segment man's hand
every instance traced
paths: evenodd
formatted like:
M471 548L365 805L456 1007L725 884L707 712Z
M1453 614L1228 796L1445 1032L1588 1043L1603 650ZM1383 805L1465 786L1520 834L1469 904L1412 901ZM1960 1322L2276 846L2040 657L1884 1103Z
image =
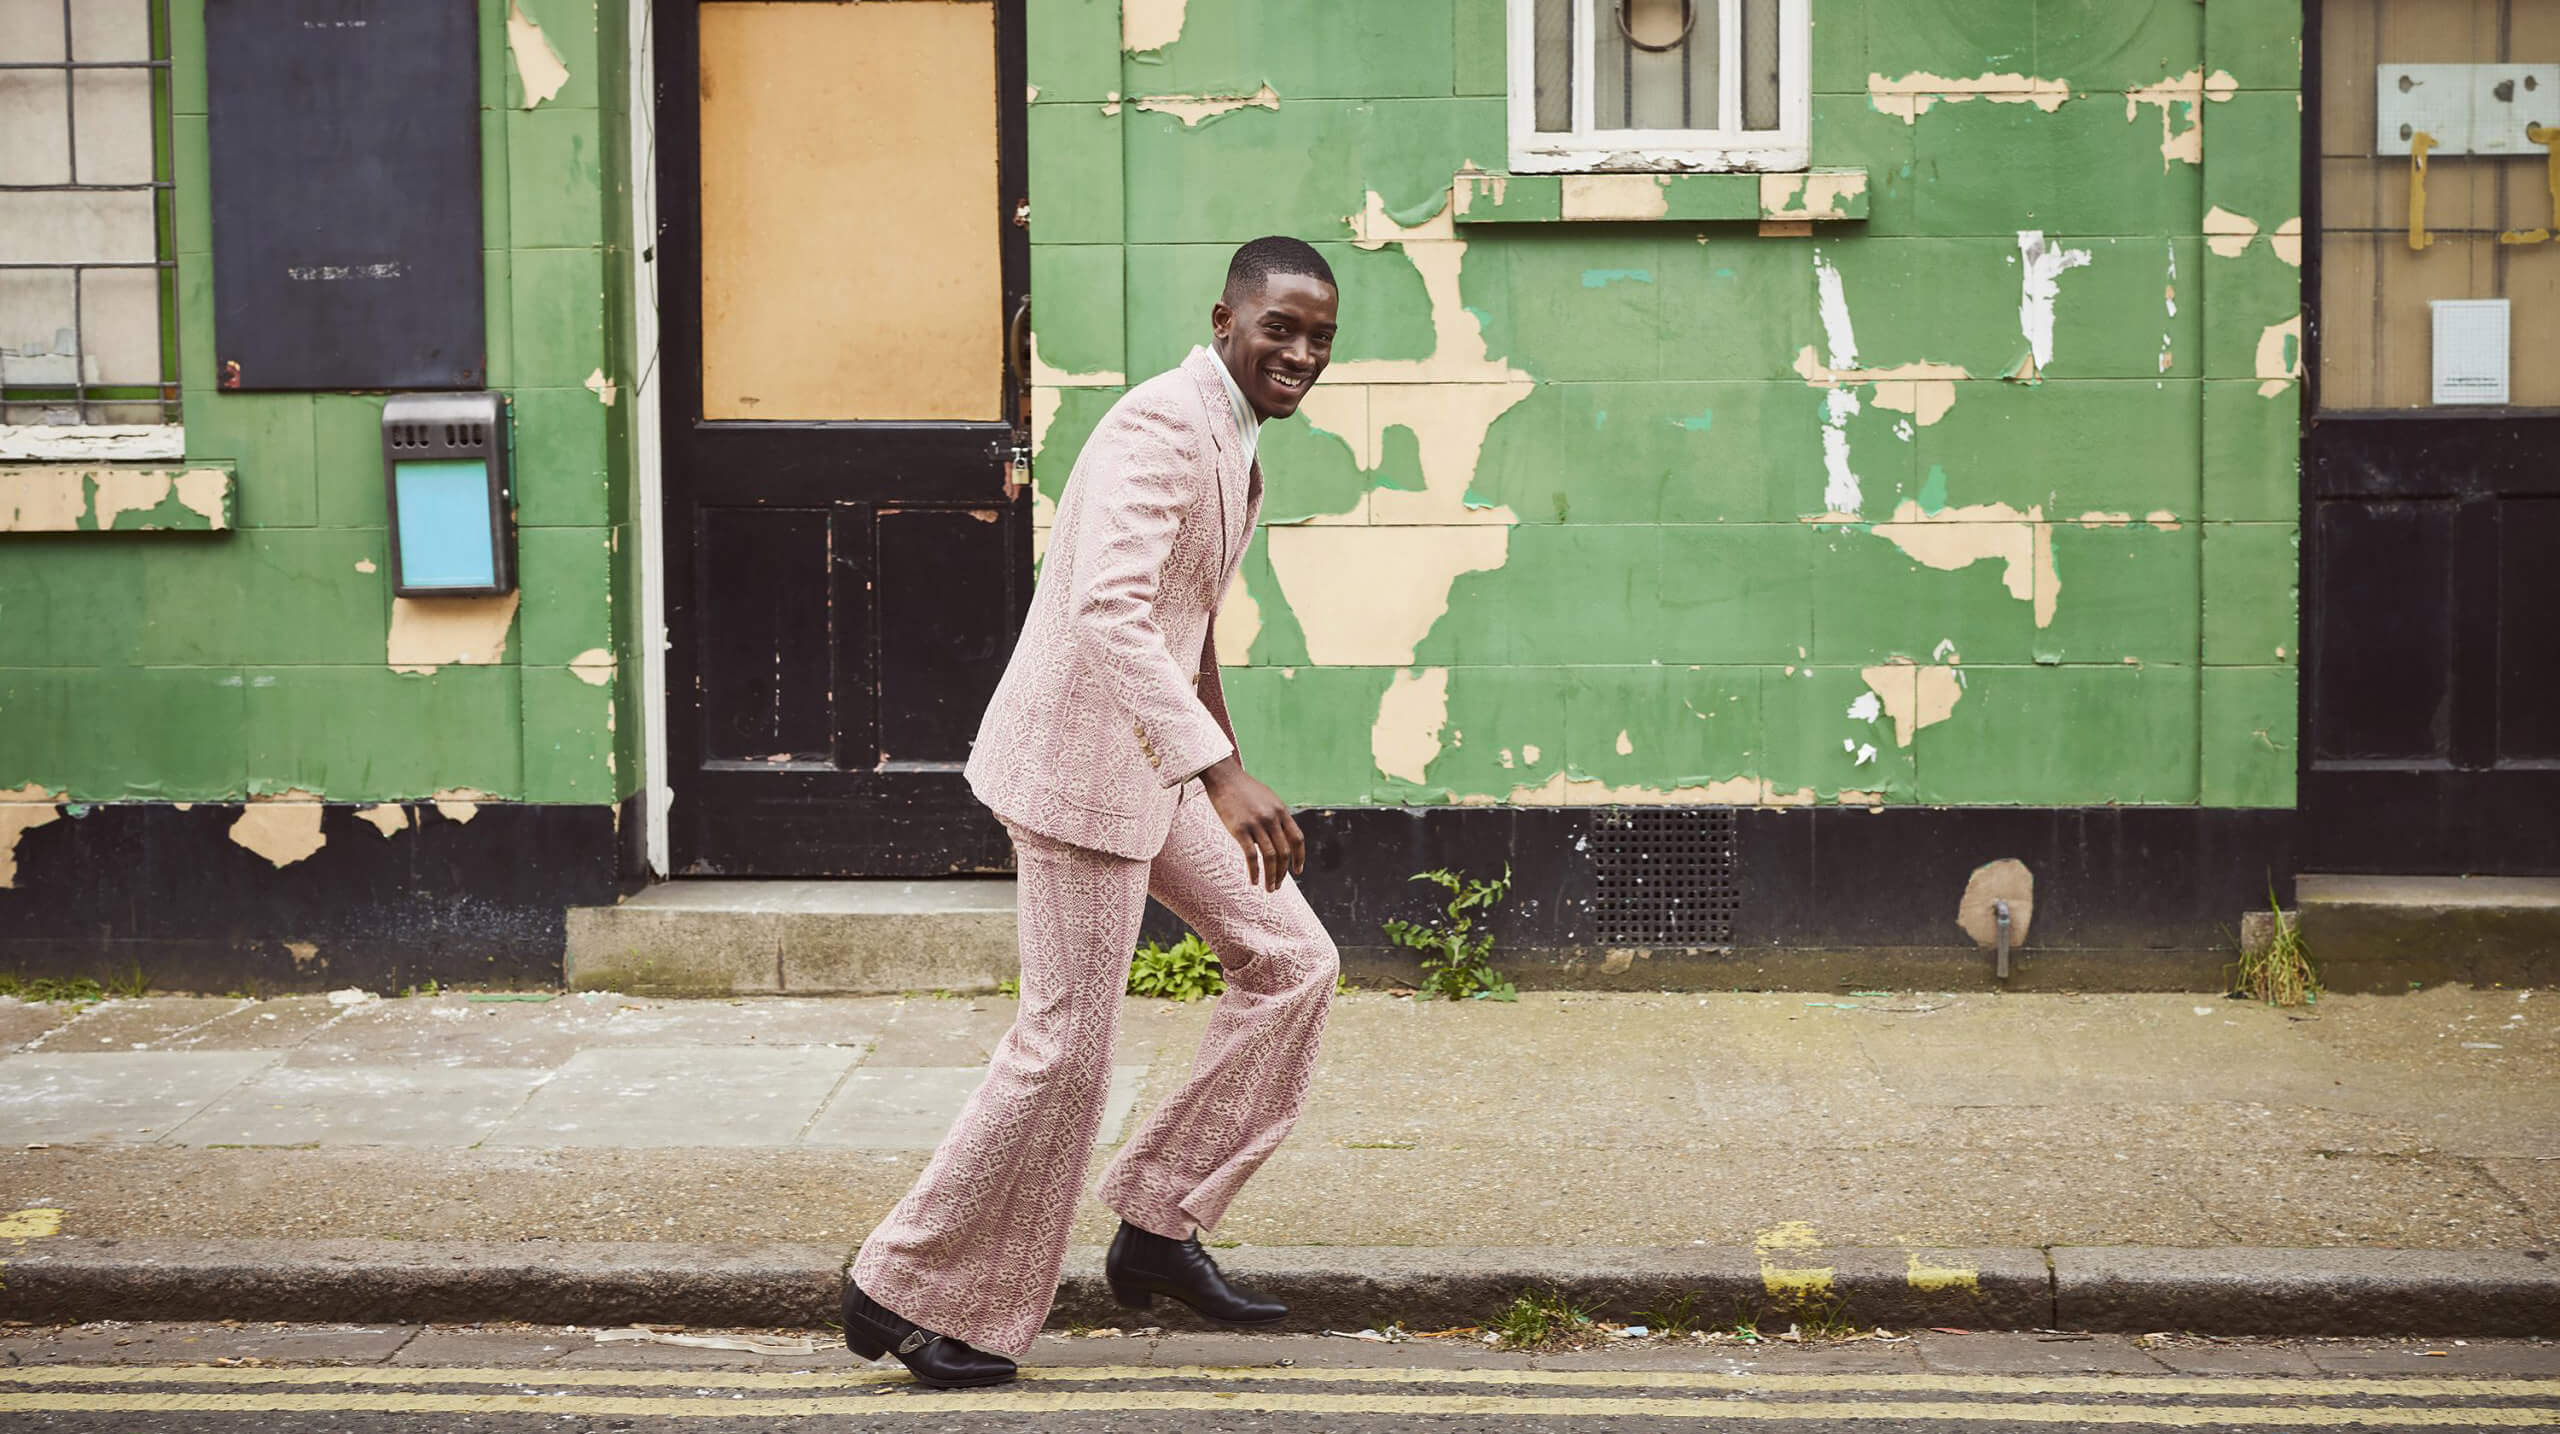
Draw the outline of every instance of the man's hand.
M1268 891L1276 891L1284 876L1303 872L1305 842L1302 834L1286 806L1269 787L1245 772L1238 757L1233 753L1200 774L1203 785L1217 815L1242 846L1250 876Z

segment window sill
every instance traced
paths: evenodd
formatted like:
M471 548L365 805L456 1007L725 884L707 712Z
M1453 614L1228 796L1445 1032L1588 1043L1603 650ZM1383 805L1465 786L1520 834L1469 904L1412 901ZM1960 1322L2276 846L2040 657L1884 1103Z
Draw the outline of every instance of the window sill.
M235 474L228 465L198 464L165 466L60 464L0 465L0 533L63 532L218 531L235 527L237 488Z
M1459 224L1656 221L1800 223L1858 221L1868 218L1867 172L1856 168L1821 168L1790 173L1619 173L1566 175L1464 174L1457 179L1453 200L1454 219Z

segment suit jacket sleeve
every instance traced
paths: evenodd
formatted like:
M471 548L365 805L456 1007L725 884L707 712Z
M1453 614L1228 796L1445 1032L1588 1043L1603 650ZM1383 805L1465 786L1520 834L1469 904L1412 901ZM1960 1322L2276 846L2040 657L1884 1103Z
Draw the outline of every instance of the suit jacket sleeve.
M1194 691L1191 672L1172 655L1158 618L1162 573L1184 522L1215 522L1215 477L1201 450L1204 435L1158 418L1138 417L1119 463L1086 506L1087 558L1077 566L1071 607L1076 627L1099 651L1100 663L1134 721L1133 735L1164 786L1175 786L1223 759L1234 749L1225 730Z
M1203 647L1203 654L1197 689L1203 706L1226 735L1230 748L1240 753L1240 743L1236 740L1230 716L1224 700L1219 661L1215 642L1213 614L1213 625Z

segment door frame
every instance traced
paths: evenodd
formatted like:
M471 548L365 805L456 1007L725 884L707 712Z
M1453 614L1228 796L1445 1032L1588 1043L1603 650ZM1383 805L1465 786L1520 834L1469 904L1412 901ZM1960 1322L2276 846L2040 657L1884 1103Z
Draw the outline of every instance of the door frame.
M667 330L659 290L666 273L662 244L667 218L660 203L660 108L667 95L660 79L659 27L675 21L650 0L628 0L628 152L634 237L633 352L642 356L633 387L631 420L638 428L634 468L636 539L640 544L640 639L644 709L642 843L650 873L658 880L673 879L673 697L668 658L673 636L670 621L669 521L666 509L666 371L661 363ZM1027 108L1029 0L986 0L995 11L997 101ZM1017 212L1004 227L1001 280L1006 312L1027 314L1031 275L1027 217ZM998 126L998 191L1028 199L1028 115ZM1027 452L1029 362L1018 357L1007 334L1007 418L1016 422L1015 452ZM1033 576L1027 529L1022 544L1020 609L1026 608ZM696 58L694 46L684 45L674 68L681 71ZM699 283L699 252L690 271L678 280ZM925 430L949 425L910 422L895 427ZM698 131L688 169L699 170ZM685 335L699 360L699 331ZM699 9L701 0L665 0ZM699 224L698 211L677 218Z
M2364 454L2407 465L2427 450L2476 453L2514 465L2520 454L2560 452L2560 408L2354 410L2323 416L2319 410L2321 335L2324 21L2328 0L2303 0L2301 98L2302 318L2296 529L2299 536L2296 729L2298 853L2303 871L2429 875L2560 873L2560 832L2546 830L2538 846L2528 836L2549 820L2517 782L2499 783L2496 767L2412 773L2408 769L2314 773L2315 695L2320 657L2318 501L2328 469ZM2451 860L2414 846L2449 823L2513 833L2518 837L2491 867ZM2494 637L2456 630L2451 661L2467 668L2495 667ZM2459 529L2473 587L2496 583L2495 552L2478 553L2482 533ZM2469 805L2460 814L2446 811L2458 797Z

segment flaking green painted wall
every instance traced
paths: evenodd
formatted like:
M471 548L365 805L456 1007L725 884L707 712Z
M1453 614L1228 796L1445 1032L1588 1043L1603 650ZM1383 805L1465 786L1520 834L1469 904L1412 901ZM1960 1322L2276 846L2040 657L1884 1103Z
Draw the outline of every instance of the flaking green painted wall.
M2282 0L1813 0L1813 165L1865 171L1869 217L1784 233L1745 223L1469 223L1449 212L1453 175L1506 170L1503 0L1203 0L1145 5L1133 53L1112 0L1038 0L1030 23L1032 229L1042 516L1109 401L1199 342L1231 247L1265 231L1313 240L1341 275L1344 329L1334 368L1300 416L1266 434L1267 514L1221 628L1229 695L1250 762L1296 803L1697 801L2288 806L2294 798L2300 7ZM2030 366L2031 244L2049 250L2050 357Z
M455 790L530 802L606 803L633 791L640 779L631 638L638 551L631 532L629 404L606 400L630 393L625 15L610 1L512 0L521 21L510 37L510 0L479 0L489 381L513 397L521 597L493 661L397 661L379 451L380 394L236 394L214 388L202 0L172 0L180 309L187 457L237 472L236 530L217 533L0 535L0 792L32 786L69 800L215 800L298 792L340 801L417 799ZM557 92L529 107L512 43L545 45L567 73ZM464 624L487 628L490 604Z

